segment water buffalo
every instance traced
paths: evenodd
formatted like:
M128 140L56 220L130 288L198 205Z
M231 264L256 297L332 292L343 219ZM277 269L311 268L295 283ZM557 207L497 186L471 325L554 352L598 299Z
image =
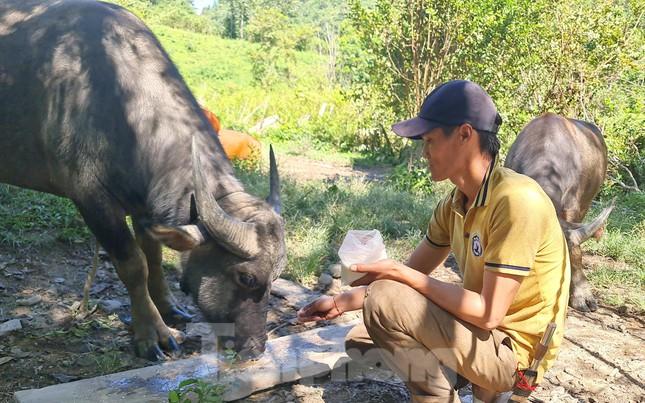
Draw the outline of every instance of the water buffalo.
M161 266L161 243L183 253L182 289L189 291L209 322L235 323L235 348L244 355L257 355L265 348L267 303L271 284L285 266L284 222L280 215L279 182L274 158L271 163L271 188L268 203L245 193L213 130L178 71L151 31L137 18L119 6L100 2L76 0L5 0L0 3L0 181L72 199L86 223L112 259L130 297L136 354L153 359L164 359L162 349L178 349L167 321L188 319L177 305L164 279ZM128 215L132 217L134 235L125 223Z
M605 208L598 217L588 224L581 224L594 198L598 193L606 175L607 163L607 149L601 132L596 126L590 123L548 113L531 121L521 132L511 147L504 166L529 176L538 182L553 202L568 243L572 273L570 305L576 309L583 311L596 310L597 306L594 296L582 269L582 254L580 245L592 236L599 237L613 206Z

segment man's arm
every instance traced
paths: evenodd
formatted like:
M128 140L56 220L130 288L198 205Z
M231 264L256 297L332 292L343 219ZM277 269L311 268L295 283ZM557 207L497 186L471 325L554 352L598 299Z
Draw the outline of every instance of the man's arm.
M437 247L430 244L427 239L424 238L418 245L407 260L406 265L424 274L428 275L440 265L446 258L450 251L450 247Z
M463 288L459 285L443 282L411 270L404 270L402 280L410 286L447 311L451 313L456 317L483 329L490 330L495 328L501 323L518 291L523 277L509 274L485 271L483 278L483 286L480 294Z
M390 259L386 259L373 263L352 265L349 269L361 273L369 273L351 284L355 286L369 284L377 280L394 280L408 285L413 288L438 305L458 318L483 329L494 329L501 323L518 291L523 277L516 275L486 270L483 276L483 285L481 293L464 289L461 285L443 282L405 265Z

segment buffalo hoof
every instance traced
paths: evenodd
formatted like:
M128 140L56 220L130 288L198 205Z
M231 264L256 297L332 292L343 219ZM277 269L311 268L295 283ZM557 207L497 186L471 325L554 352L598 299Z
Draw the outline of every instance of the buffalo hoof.
M137 356L141 357L153 362L164 361L168 358L157 343L149 340L144 340L140 341L135 341L135 352ZM160 341L161 347L173 358L178 358L181 354L181 348L175 337L169 336L168 338Z
M169 312L162 313L162 317L165 323L170 325L174 325L184 323L191 322L194 316L180 309L175 306L173 306Z
M569 303L570 306L575 309L582 312L593 312L597 310L598 306L595 297L589 292L586 293L575 293L571 295Z
M135 352L137 356L141 357L153 362L162 361L166 361L166 356L157 344L151 345L145 341L141 341L139 342L135 342Z
M118 316L119 320L125 325L129 327L132 326L132 316L128 313L119 313Z
M171 357L175 359L180 357L182 352L182 350L180 346L174 337L170 336L167 340L168 351Z

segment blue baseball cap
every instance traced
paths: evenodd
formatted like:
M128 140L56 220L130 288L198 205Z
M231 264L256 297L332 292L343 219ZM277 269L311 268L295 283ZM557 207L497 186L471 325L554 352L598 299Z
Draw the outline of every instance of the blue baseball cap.
M502 122L501 118L492 99L481 86L468 80L453 80L442 84L435 88L425 99L417 117L394 124L391 128L397 135L408 138L418 140L421 136L437 127L448 126L456 126L467 123L477 130L496 134Z

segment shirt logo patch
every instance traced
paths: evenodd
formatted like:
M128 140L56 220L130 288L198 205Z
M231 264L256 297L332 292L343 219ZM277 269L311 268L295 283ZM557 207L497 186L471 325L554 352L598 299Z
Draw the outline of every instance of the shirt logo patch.
M478 235L474 235L472 239L472 252L474 256L478 257L482 255L483 253L483 247L482 247L480 239Z

